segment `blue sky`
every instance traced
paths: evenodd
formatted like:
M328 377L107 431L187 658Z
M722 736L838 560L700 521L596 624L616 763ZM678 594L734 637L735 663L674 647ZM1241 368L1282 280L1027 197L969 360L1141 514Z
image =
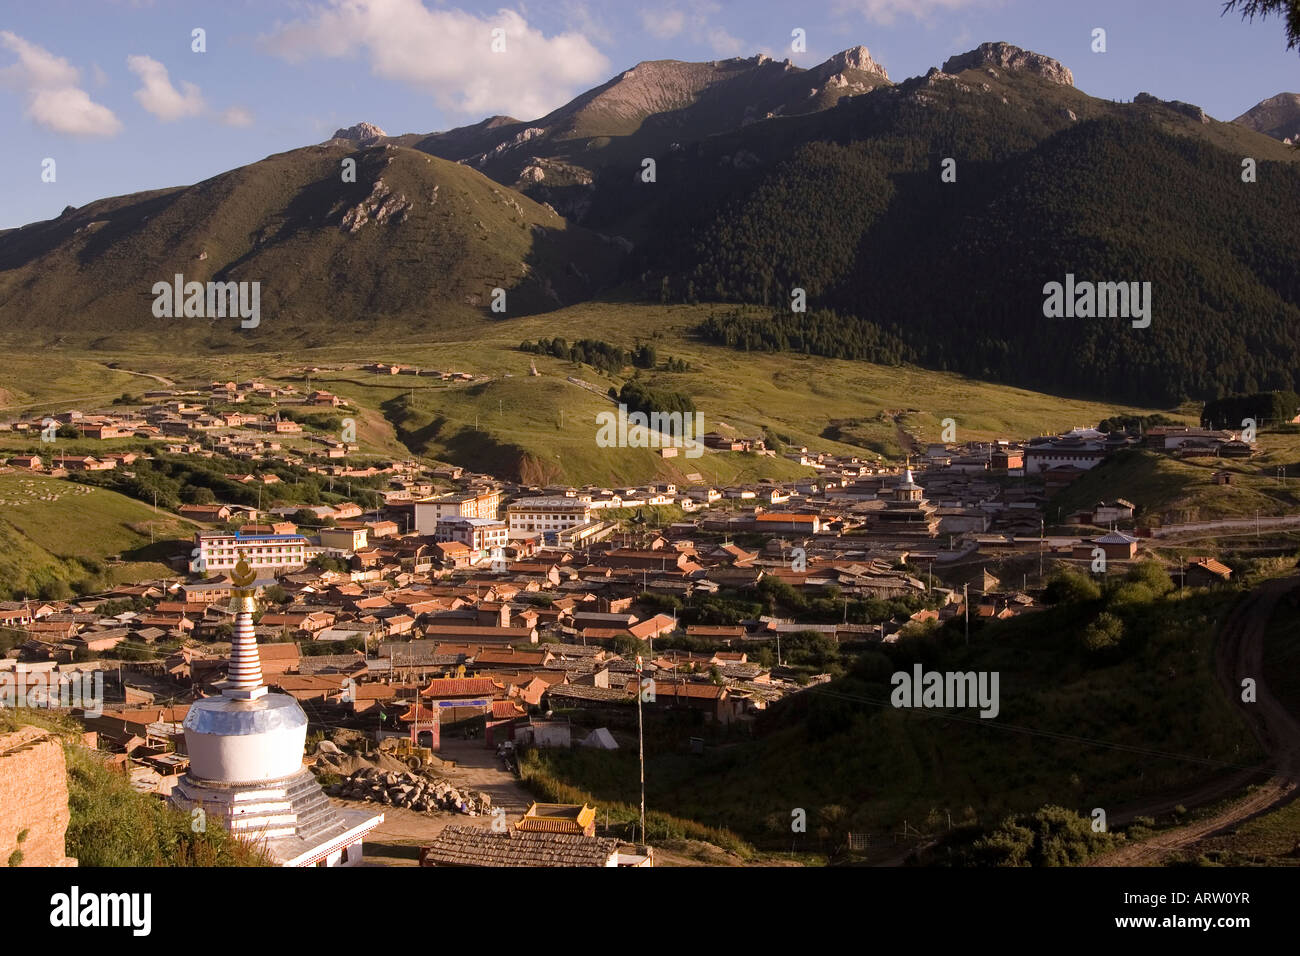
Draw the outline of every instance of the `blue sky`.
M529 120L644 59L708 60L762 53L808 67L849 46L865 45L896 81L914 75L986 40L1003 40L1057 58L1073 71L1078 88L1098 97L1131 99L1139 91L1195 103L1218 119L1231 119L1267 96L1300 89L1300 55L1287 51L1279 19L1243 23L1238 15L1221 16L1221 0L829 0L804 4L751 0L688 0L497 2L462 0L43 0L8 4L0 16L0 133L9 145L0 157L0 229L55 216L67 205L139 190L192 183L264 156L326 139L337 127L368 120L392 134L448 129L500 112ZM808 52L791 53L791 30L805 30ZM1092 30L1106 29L1107 53L1091 52ZM491 52L492 29L504 30L505 52ZM42 182L42 162L55 160L55 182ZM205 30L205 52L192 50L194 28Z

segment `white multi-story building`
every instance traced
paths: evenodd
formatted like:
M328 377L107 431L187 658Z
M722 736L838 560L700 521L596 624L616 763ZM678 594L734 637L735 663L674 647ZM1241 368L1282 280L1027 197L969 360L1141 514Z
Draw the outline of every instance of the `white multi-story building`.
M413 502L416 532L423 535L434 535L440 519L452 517L496 519L500 505L500 492L495 490L474 493L446 494L419 500Z
M507 505L507 520L509 533L532 533L542 531L561 531L587 524L591 521L592 502L566 497L522 498Z
M449 517L439 520L434 534L435 542L459 542L464 544L474 552L490 551L493 547L503 547L508 542L508 530L506 522L496 518L479 518Z
M297 534L258 534L244 535L237 532L232 533L218 532L197 532L195 539L196 546L190 564L190 572L200 574L231 571L242 557L254 571L280 572L303 567L307 562L308 538Z
M1109 452L1102 443L1094 442L1070 442L1062 441L1048 444L1032 444L1026 451L1024 457L1024 472L1028 475L1038 474L1059 466L1066 465L1085 470L1089 470L1102 462Z

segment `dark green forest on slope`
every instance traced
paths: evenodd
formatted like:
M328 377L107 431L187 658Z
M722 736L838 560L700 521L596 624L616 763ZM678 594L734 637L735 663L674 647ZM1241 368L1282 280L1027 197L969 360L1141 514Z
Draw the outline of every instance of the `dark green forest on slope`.
M1036 109L950 91L951 83L925 88L928 105L882 90L788 127L760 140L744 132L667 154L660 165L661 195L647 240L634 263L643 296L652 301L727 301L761 307L715 316L699 332L719 344L923 365L1032 388L1159 404L1300 385L1300 164L1259 160L1254 182L1242 182L1242 159L1178 124L1198 125L1165 103L1122 107L1093 99L1095 116L1067 122L1052 113L1062 88L1019 77L1016 88ZM1070 274L1079 282L1151 282L1152 322L1134 329L1129 318L1045 318L1043 286ZM624 215L620 195L607 192L594 217ZM791 312L791 289L805 289L808 313ZM940 181L943 158L956 157L957 182Z

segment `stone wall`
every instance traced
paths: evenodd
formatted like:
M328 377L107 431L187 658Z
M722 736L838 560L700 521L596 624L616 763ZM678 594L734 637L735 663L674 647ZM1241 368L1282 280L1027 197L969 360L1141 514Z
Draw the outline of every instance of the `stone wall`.
M16 851L21 853L21 866L75 866L77 861L66 856L65 835L69 821L67 772L63 748L60 739L46 731L30 726L0 736L0 867L8 866Z

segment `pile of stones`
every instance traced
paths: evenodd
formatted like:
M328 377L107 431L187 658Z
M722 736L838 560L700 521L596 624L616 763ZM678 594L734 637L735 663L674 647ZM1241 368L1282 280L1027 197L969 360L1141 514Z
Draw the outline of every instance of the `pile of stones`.
M342 781L325 788L329 795L346 799L365 800L427 813L442 811L458 812L473 816L489 812L492 803L488 794L466 788L458 788L446 780L414 773L386 771L375 768L366 768L354 772Z

